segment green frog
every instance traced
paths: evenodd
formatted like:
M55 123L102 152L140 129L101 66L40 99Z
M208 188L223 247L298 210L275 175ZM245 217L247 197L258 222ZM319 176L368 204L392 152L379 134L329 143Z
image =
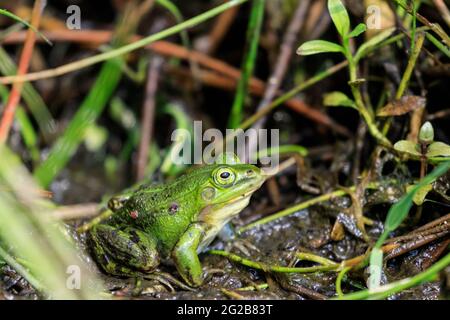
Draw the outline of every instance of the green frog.
M154 272L160 262L172 260L185 283L193 287L199 287L203 282L205 276L198 256L213 240L226 224L249 204L250 197L266 181L262 170L253 165L240 163L236 157L220 157L216 163L196 168L167 184L144 186L124 197L116 197L110 200L109 205L113 212L112 216L106 221L93 227L89 233L93 254L98 263L105 272L114 275L131 277Z

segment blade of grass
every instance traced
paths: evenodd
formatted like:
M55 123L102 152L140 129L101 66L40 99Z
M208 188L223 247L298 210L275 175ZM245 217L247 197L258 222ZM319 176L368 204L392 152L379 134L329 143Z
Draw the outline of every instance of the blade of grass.
M25 268L19 263L7 252L0 247L0 258L3 260L0 260L5 262L15 270L23 277L36 289L40 291L43 291L44 289L40 282Z
M75 247L63 231L64 227L59 222L54 220L49 209L53 205L47 201L38 197L36 192L37 188L33 180L21 163L19 158L15 155L5 146L0 146L0 183L10 191L0 193L0 238L2 246L1 255L14 268L24 276L28 281L49 298L60 299L99 299L98 294L102 288L99 281L89 270L77 253ZM68 285L70 276L66 273L69 267L73 267L79 270L79 290L71 290Z
M14 14L5 9L0 9L0 14L1 14L10 18L20 23L21 23L29 28L34 32L37 34L49 44L51 45L52 44L50 40L41 33L36 27Z
M174 17L177 22L178 23L182 23L184 20L184 18L177 6L171 1L167 0L156 0L157 4L163 7L171 13ZM182 43L185 47L190 48L190 42L188 34L186 30L181 30L180 33Z
M242 122L243 116L243 107L248 94L249 80L253 74L254 69L256 62L259 41L264 13L265 4L265 0L253 0L252 5L249 23L248 24L246 40L246 47L242 65L242 74L237 86L235 98L231 110L230 117L228 123L228 128L235 128Z
M431 34L427 32L426 33L426 38L434 45L443 53L449 58L450 58L450 50L436 38Z
M16 111L16 118L18 122L20 127L20 131L24 142L30 154L30 157L36 165L39 161L40 155L39 149L37 144L38 138L30 119L27 114L23 107L19 105Z
M23 107L19 105L16 111L16 118L19 124L20 128L20 132L27 148L34 163L37 163L39 160L39 150L37 144L37 135L29 118ZM0 84L0 95L4 104L8 100L9 90L4 86ZM0 112L2 111L0 108Z
M55 122L50 112L48 107L38 92L34 88L32 84L25 82L21 93L22 97L31 113L32 113L40 129L43 136L44 140L49 141L51 136L54 132L55 126ZM4 75L12 75L17 73L17 68L13 60L9 56L7 52L0 46L0 72Z
M60 67L43 71L20 76L12 76L0 78L0 83L4 84L8 84L16 82L33 81L46 78L59 76L80 69L108 60L122 56L156 41L170 36L197 25L215 16L228 9L239 5L248 1L249 0L231 0L212 9L174 26L157 33L144 38L135 42L120 47L114 50L64 65Z

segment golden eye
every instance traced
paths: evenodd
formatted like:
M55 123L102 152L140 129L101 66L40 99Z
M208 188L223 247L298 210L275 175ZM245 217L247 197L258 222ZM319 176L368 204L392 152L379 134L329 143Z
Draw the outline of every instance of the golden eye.
M220 168L216 173L215 175L215 179L218 184L223 185L227 185L232 184L235 180L236 177L234 173L231 169L227 168Z

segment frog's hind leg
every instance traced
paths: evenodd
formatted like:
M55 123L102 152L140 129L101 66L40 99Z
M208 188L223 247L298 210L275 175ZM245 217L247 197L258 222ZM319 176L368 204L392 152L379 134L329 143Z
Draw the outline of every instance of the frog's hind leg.
M120 276L134 276L139 273L151 273L159 264L160 260L156 245L156 241L145 233L133 228L120 229L107 225L95 225L88 235L93 244L93 253L98 263L107 273Z

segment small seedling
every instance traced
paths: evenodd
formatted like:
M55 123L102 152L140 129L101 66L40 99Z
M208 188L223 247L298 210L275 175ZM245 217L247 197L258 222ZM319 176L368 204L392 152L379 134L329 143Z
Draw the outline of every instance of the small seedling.
M348 13L345 7L340 0L328 0L328 10L341 39L341 44L323 40L314 40L303 43L297 50L297 54L305 56L329 52L337 52L343 54L348 62L348 66L350 79L349 83L353 96L353 100L347 97L344 93L338 92L333 92L325 97L325 105L330 106L341 106L355 108L363 118L368 126L370 132L383 146L391 146L390 142L378 128L375 122L375 118L372 112L366 107L359 89L360 84L366 80L358 78L358 62L367 55L370 50L388 38L393 33L394 29L387 29L363 44L358 49L353 55L350 44L350 39L357 37L365 32L367 28L364 23L359 23L352 31L350 28L350 21Z
M443 160L448 160L446 158L450 159L450 145L444 143L439 141L434 141L434 131L433 127L430 122L425 122L422 126L419 133L419 141L418 143L408 140L401 140L394 144L394 149L400 152L405 153L409 155L414 159L419 159L423 157L427 159L434 158L444 158Z

